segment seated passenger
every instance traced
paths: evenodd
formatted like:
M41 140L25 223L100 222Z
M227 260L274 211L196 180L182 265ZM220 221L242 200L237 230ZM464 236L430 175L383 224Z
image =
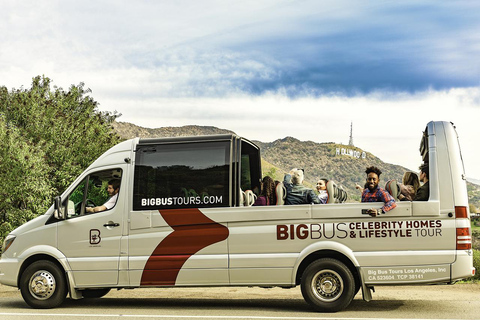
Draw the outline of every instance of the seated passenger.
M381 170L376 167L372 166L371 167L367 167L365 173L367 174L366 187L362 193L362 197L361 202L384 202L384 204L380 210L372 208L367 211L370 216L375 217L380 213L385 213L395 208L396 204L392 196L378 185L380 180Z
M120 180L118 179L111 179L113 180L108 181L107 188L107 192L110 198L106 201L103 205L95 207L86 207L86 212L90 213L99 212L103 211L108 210L114 207L116 203L120 186Z
M261 190L260 196L257 198L253 205L254 206L276 205L276 196L275 189L276 185L274 181L271 177L267 176L265 176L262 181Z
M324 178L323 178L319 180L318 181L316 187L319 194L318 193L318 198L321 204L323 204L327 203L328 197L327 187L328 179Z
M420 169L420 175L419 173L420 181L424 183L423 184L417 191L415 196L413 200L416 201L428 201L429 197L429 169L428 164L422 164L419 169Z
M404 173L402 180L402 184L400 184L400 193L397 198L401 201L413 201L414 198L419 187L420 187L420 183L417 174L413 172L409 171L408 171Z
M312 189L307 188L302 185L304 178L304 173L302 169L293 169L289 174L285 175L284 184L287 191L287 195L285 200L285 204L289 205L298 204L310 204L314 203L316 204L320 204L320 201Z

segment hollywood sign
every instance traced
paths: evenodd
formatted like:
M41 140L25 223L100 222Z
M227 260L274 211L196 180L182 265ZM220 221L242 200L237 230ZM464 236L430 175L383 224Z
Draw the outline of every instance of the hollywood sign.
M360 158L365 159L366 157L366 152L362 152L350 149L342 148L336 148L336 155L340 155L349 156L356 158Z

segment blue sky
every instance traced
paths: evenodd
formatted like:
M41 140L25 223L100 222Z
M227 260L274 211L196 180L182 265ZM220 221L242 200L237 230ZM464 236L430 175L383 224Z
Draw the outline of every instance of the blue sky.
M418 147L422 131L429 120L453 121L457 126L468 176L480 180L479 150L480 86L480 3L473 1L153 1L2 1L0 20L0 84L10 88L29 87L33 76L42 75L50 77L55 85L66 88L72 84L85 83L102 110L122 112L120 120L151 128L167 126L210 125L232 130L247 138L265 141L291 136L306 141L347 143L351 121L354 127L354 141L357 146L378 156L384 161L416 169L420 163Z

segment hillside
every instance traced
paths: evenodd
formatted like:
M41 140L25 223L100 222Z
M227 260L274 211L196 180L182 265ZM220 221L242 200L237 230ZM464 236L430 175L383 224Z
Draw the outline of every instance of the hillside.
M225 129L220 129L215 127L207 126L197 126L193 125L180 127L165 127L152 129L148 128L144 128L130 123L122 122L114 122L113 125L114 128L121 138L125 139L129 139L137 137L146 138L168 137L185 136L210 135L218 134L235 133Z
M301 141L291 137L289 137L269 143L255 142L261 149L262 158L286 172L293 168L304 168L306 180L314 184L318 179L323 178L332 179L349 193L349 199L357 201L360 200L360 192L354 188L356 183L363 185L365 181L365 167L373 165L378 167L382 170L381 183L382 184L391 179L396 179L401 181L403 174L407 169L397 165L388 164L373 155L358 148L354 147L331 143L317 143L310 141Z
M336 183L347 191L349 196L349 201L360 201L360 192L354 188L356 183L363 185L365 181L365 167L373 165L378 167L382 170L381 185L392 178L401 181L404 172L408 169L398 165L385 163L373 154L354 147L331 143L318 143L310 141L301 141L292 137L288 137L269 143L258 141L253 141L261 148L263 174L273 176L276 180L281 180L284 174L293 168L305 168L306 185L313 188L319 178L333 179ZM167 127L152 129L140 127L130 123L116 122L113 126L121 138L128 139L135 137L150 138L176 136L188 136L235 133L229 130L212 127L199 126ZM480 186L472 183L467 183L470 203L480 208Z

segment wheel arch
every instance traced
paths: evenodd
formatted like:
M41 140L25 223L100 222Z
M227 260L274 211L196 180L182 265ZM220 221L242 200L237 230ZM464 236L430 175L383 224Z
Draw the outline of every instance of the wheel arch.
M58 259L48 254L42 253L38 254L36 254L29 257L23 262L19 270L19 272L17 276L17 286L19 286L20 280L26 268L33 263L37 261L44 260L50 261L54 263L62 270L63 270L65 277L66 280L68 280L67 275L66 269Z
M358 271L359 264L354 255L352 250L344 245L334 242L325 242L323 243L317 243L306 248L301 252L294 269L294 281L295 285L299 285L301 282L301 278L305 270L313 261L327 257L338 260L346 265L351 271L358 286L361 286L361 276Z
M60 251L53 247L49 246L36 246L30 248L21 255L24 256L23 261L19 269L17 276L17 287L19 286L20 280L23 273L28 266L37 261L43 260L47 260L52 262L56 264L65 274L65 278L68 280L67 272L70 270L66 258Z

